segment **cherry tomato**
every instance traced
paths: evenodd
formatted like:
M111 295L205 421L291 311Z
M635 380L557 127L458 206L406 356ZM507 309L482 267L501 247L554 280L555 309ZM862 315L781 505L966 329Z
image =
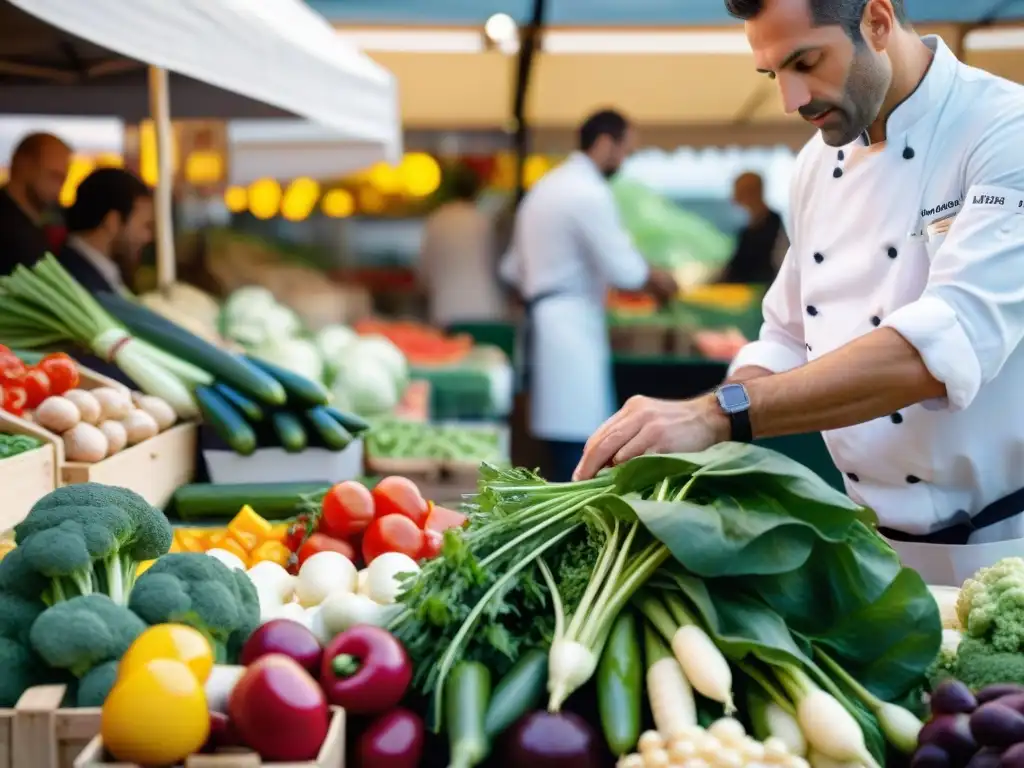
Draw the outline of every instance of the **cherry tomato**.
M362 552L365 563L369 565L377 556L389 552L403 553L414 559L418 559L424 548L426 537L424 532L408 517L402 514L389 514L377 518L367 529L362 542Z
M377 518L395 514L404 516L411 520L417 527L422 528L429 512L428 502L424 499L415 483L406 478L398 476L390 476L382 479L373 490L372 494L375 504Z
M424 545L417 559L431 559L440 555L443 548L444 538L443 533L433 530L428 527L424 529Z
M38 367L50 378L50 394L62 394L71 389L77 388L80 382L78 366L72 358L63 353L54 353L43 358Z
M26 390L22 386L16 385L8 385L4 389L3 409L16 416L23 415L27 398Z
M13 382L17 381L24 375L26 368L24 363L8 350L0 353L0 382Z
M327 492L322 503L322 514L319 526L324 533L338 538L345 539L362 532L369 526L374 517L374 499L370 491L361 483L354 481L345 481L334 486Z
M355 561L355 549L346 542L321 533L313 533L306 541L298 551L298 563L300 567L309 557L320 552L329 551L339 552L344 555L350 560Z
M285 546L293 552L297 552L305 538L307 527L305 523L295 523L289 530L284 540Z
M454 510L432 504L431 502L429 513L424 528L443 534L447 530L453 528L460 528L465 525L468 519L467 516Z
M38 368L33 368L28 370L19 382L24 388L26 392L26 402L25 407L29 409L33 409L39 406L51 393L50 380L46 373L42 370Z

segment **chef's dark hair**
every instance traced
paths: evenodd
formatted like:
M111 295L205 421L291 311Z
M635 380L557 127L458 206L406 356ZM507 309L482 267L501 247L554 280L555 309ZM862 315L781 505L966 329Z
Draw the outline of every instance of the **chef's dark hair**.
M102 168L94 171L85 178L77 188L75 201L65 213L65 221L69 232L87 232L98 228L109 213L115 210L125 221L130 216L138 199L151 197L151 190L141 179L131 172L117 168Z
M854 42L860 42L862 38L860 27L864 11L870 0L807 0L815 24L819 26L840 25ZM755 18L764 10L765 0L725 0L726 10L732 17L747 21ZM894 13L899 24L905 26L909 21L905 9L904 0L890 0Z
M589 151L596 143L601 136L608 136L617 143L621 142L624 138L629 126L628 120L619 112L609 109L594 113L581 124L579 131L579 146L582 151Z

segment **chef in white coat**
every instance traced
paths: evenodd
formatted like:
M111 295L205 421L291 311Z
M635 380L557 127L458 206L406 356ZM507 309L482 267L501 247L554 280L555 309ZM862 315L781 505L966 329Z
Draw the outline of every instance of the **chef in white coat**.
M576 477L590 477L603 466L649 452L699 451L721 441L821 431L851 497L876 511L881 529L907 563L933 584L959 585L973 570L1008 554L1024 555L1024 311L1024 88L961 63L938 37L920 38L908 24L902 0L725 0L730 12L744 20L757 68L778 83L787 112L797 111L819 129L797 160L792 187L789 253L766 298L761 336L738 354L726 383L714 393L686 401L634 400L593 434Z
M590 116L579 129L579 150L535 184L519 206L510 248L501 265L501 276L516 288L527 304L523 354L527 370L526 384L530 393L530 433L545 443L549 456L548 480L568 480L582 455L585 441L615 410L610 351L605 315L605 301L609 286L629 291L647 289L665 299L678 289L670 274L649 268L623 227L609 183L633 148L634 134L628 122L620 113L608 109Z

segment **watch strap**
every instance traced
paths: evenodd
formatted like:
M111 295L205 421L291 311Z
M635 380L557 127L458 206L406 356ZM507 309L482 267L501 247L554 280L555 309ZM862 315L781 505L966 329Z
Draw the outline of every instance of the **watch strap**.
M752 442L753 436L749 410L746 409L728 414L730 422L731 434L731 440L735 442L746 443Z

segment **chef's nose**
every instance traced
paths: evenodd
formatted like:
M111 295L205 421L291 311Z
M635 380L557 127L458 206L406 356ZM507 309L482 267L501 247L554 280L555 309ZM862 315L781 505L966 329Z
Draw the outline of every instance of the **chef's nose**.
M785 71L777 74L777 82L781 93L784 109L787 114L792 113L811 102L812 96L803 78L796 73Z

